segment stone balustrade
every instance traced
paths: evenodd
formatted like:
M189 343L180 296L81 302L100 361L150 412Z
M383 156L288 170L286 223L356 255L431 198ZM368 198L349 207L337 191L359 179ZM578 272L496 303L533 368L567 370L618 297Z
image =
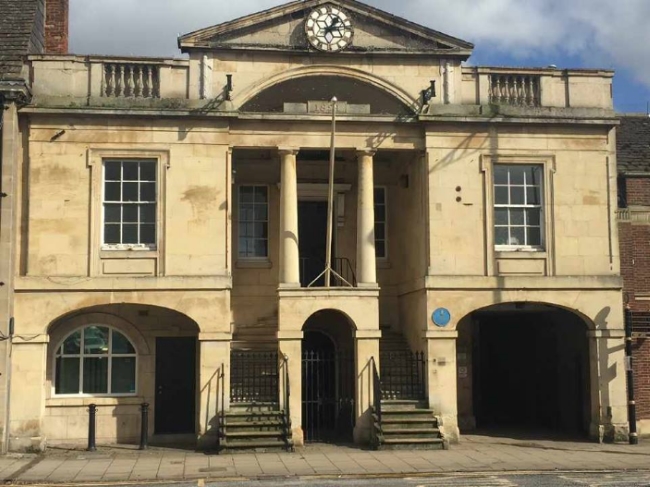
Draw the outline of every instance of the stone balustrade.
M541 76L537 75L515 74L491 74L489 78L490 85L489 92L489 98L491 103L528 107L539 107L541 103L540 90L540 80Z
M160 66L153 64L109 63L103 63L103 74L101 95L107 97L144 98L160 98Z

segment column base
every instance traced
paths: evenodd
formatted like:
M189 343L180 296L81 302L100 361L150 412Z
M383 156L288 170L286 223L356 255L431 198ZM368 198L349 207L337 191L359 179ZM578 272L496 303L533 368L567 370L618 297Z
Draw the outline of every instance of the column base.
M589 438L600 443L629 443L629 425L626 423L605 423L603 424L595 422L590 424Z
M300 447L304 446L305 443L304 438L304 433L302 427L292 427L292 439L294 446Z

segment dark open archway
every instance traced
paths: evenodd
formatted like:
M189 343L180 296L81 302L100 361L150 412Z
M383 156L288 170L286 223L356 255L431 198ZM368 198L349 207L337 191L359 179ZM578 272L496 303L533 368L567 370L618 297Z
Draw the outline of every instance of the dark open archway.
M457 351L458 357L458 414L461 433L476 429L491 432L505 432L516 435L563 435L584 437L588 434L590 418L590 375L587 324L580 316L562 308L540 303L512 303L493 306L475 311L459 322Z
M355 392L353 327L348 317L340 312L332 310L322 310L309 317L303 328L304 336L302 346L302 408L303 428L306 442L351 442L354 425L354 400Z

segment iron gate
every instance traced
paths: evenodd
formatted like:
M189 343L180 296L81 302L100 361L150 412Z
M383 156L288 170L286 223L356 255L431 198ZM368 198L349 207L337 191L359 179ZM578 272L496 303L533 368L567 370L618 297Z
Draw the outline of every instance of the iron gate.
M231 351L231 385L230 399L231 403L247 403L251 402L258 403L262 402L277 403L279 399L279 393L278 352L271 352Z
M311 442L320 441L344 441L351 440L354 424L354 395L355 391L354 372L354 354L339 352L329 352L309 350L304 352L302 358L302 418L305 441Z

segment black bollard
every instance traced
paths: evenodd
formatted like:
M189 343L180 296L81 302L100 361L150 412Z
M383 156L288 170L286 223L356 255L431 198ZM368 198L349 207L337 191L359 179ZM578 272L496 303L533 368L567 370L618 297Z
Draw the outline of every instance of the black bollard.
M140 444L139 449L144 450L148 448L148 412L149 404L145 402L141 404L141 427Z
M94 404L90 404L88 409L89 413L89 418L88 441L88 446L87 451L96 451L96 412L97 406Z
M637 421L634 385L633 359L632 344L632 313L629 304L625 310L625 341L626 363L627 388L628 398L628 410L629 432L629 445L638 445Z

